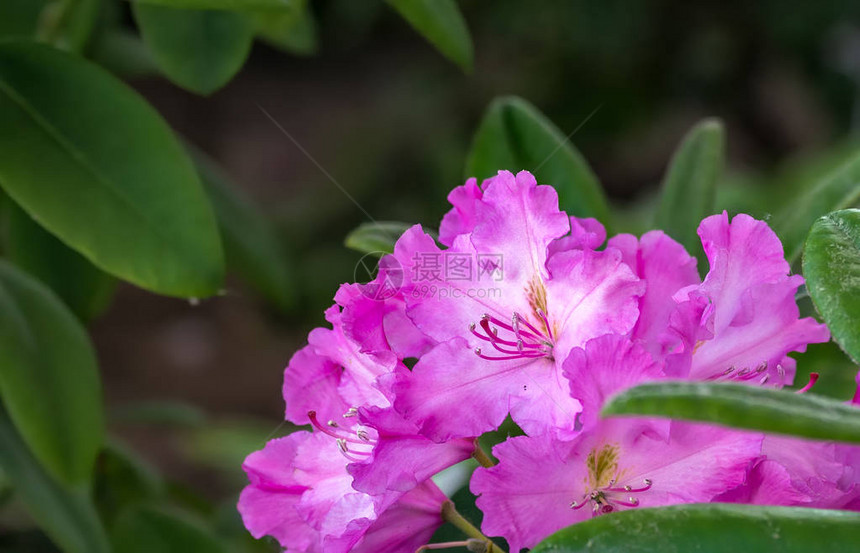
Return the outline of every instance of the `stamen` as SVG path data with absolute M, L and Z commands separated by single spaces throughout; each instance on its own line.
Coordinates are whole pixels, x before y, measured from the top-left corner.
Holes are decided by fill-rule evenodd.
M 349 418 L 356 417 L 358 414 L 358 409 L 354 407 L 350 407 L 343 416 L 345 418 Z
M 352 437 L 352 435 L 341 430 L 333 430 L 319 423 L 315 411 L 309 411 L 308 416 L 314 428 L 346 444 L 347 443 L 364 444 L 364 442 Z
M 505 323 L 488 313 L 483 314 L 479 323 L 471 323 L 468 328 L 472 334 L 479 339 L 490 344 L 497 352 L 504 355 L 484 355 L 482 348 L 475 348 L 475 354 L 484 359 L 491 360 L 533 359 L 552 356 L 553 341 L 516 312 L 512 316 L 510 325 Z M 499 328 L 514 335 L 508 339 L 499 337 Z
M 537 314 L 541 319 L 545 327 L 548 338 L 552 341 L 554 341 L 554 338 L 552 330 L 547 317 L 545 313 L 544 313 L 542 309 L 537 309 Z
M 809 376 L 809 380 L 807 384 L 803 387 L 795 392 L 796 393 L 800 394 L 808 392 L 816 383 L 819 377 L 819 373 L 812 372 Z

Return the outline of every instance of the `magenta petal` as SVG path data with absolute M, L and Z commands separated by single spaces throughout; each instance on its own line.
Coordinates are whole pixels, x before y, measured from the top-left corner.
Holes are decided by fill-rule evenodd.
M 568 233 L 570 229 L 568 217 L 558 209 L 558 195 L 553 187 L 544 185 L 538 186 L 533 176 L 524 170 L 515 176 L 506 171 L 500 171 L 497 176 L 484 183 L 483 203 L 488 207 L 480 211 L 475 229 L 471 234 L 471 241 L 478 252 L 504 253 L 505 279 L 523 282 L 543 273 L 549 244 L 554 240 Z
M 464 185 L 454 189 L 449 193 L 448 198 L 453 207 L 442 219 L 439 230 L 439 240 L 443 245 L 451 246 L 456 236 L 469 233 L 473 230 L 476 220 L 476 210 L 480 208 L 480 201 L 483 194 L 475 178 L 469 178 Z
M 483 529 L 488 535 L 501 535 L 507 539 L 516 553 L 523 547 L 531 547 L 556 530 L 599 514 L 632 508 L 707 501 L 742 484 L 753 461 L 760 458 L 762 436 L 696 425 L 673 423 L 668 437 L 650 427 L 648 419 L 610 419 L 584 431 L 572 441 L 562 442 L 547 436 L 513 438 L 493 449 L 500 464 L 488 469 L 478 468 L 473 476 L 471 490 L 479 496 L 477 504 L 485 514 Z
M 574 249 L 585 249 L 594 250 L 601 246 L 606 239 L 606 231 L 602 224 L 594 218 L 584 218 L 570 217 L 570 234 L 554 240 L 548 247 L 548 255 L 551 256 L 556 252 Z
M 645 283 L 639 280 L 622 261 L 620 251 L 611 248 L 605 251 L 571 250 L 556 253 L 547 262 L 551 278 L 546 282 L 547 304 L 551 322 L 557 333 L 553 355 L 560 365 L 573 347 L 581 347 L 587 340 L 609 333 L 625 334 L 635 325 L 638 314 L 638 297 L 645 291 Z
M 535 433 L 557 430 L 556 425 L 565 425 L 561 430 L 573 431 L 576 415 L 579 411 L 579 403 L 570 396 L 552 361 L 546 358 L 491 361 L 479 358 L 463 339 L 456 338 L 439 345 L 421 359 L 407 378 L 397 384 L 395 408 L 420 427 L 421 433 L 436 441 L 445 441 L 453 438 L 474 437 L 498 427 L 510 411 L 516 421 Z
M 733 367 L 736 375 L 744 370 L 753 371 L 763 367 L 762 372 L 755 377 L 755 383 L 759 382 L 767 375 L 776 385 L 789 384 L 794 380 L 790 365 L 784 362 L 786 355 L 791 351 L 803 352 L 808 343 L 817 343 L 829 340 L 829 333 L 826 327 L 811 318 L 799 319 L 799 312 L 794 296 L 796 289 L 802 282 L 802 277 L 794 276 L 772 284 L 759 284 L 748 290 L 741 302 L 749 305 L 745 310 L 751 318 L 747 324 L 726 326 L 711 339 L 702 343 L 693 356 L 691 378 L 704 379 L 717 377 Z M 721 306 L 717 305 L 714 313 L 719 313 Z
M 309 344 L 294 354 L 284 372 L 283 394 L 286 405 L 286 420 L 298 425 L 304 425 L 310 423 L 307 415 L 309 411 L 317 411 L 320 419 L 325 421 L 338 418 L 350 407 L 341 397 L 338 392 L 342 371 L 341 367 L 329 359 L 316 353 Z
M 319 533 L 305 523 L 296 510 L 301 494 L 282 492 L 248 486 L 241 492 L 238 508 L 246 528 L 257 539 L 267 536 L 273 536 L 283 548 L 292 551 L 323 553 L 319 546 Z
M 570 509 L 570 502 L 579 498 L 576 485 L 586 477 L 585 460 L 571 456 L 572 443 L 525 437 L 514 437 L 495 447 L 493 452 L 500 462 L 492 468 L 477 468 L 471 480 L 471 491 L 478 496 L 476 503 L 484 514 L 482 529 L 487 536 L 502 536 L 509 542 L 511 553 L 518 553 L 522 547 L 534 547 L 539 541 L 555 531 L 583 519 L 588 514 Z
M 418 433 L 418 427 L 405 419 L 398 413 L 392 409 L 367 408 L 359 411 L 362 423 L 376 430 L 378 435 L 371 457 L 364 463 L 352 463 L 347 468 L 354 479 L 353 487 L 357 490 L 373 495 L 377 495 L 390 491 L 407 492 L 442 470 L 470 457 L 474 449 L 474 441 L 470 439 L 457 439 L 442 443 L 436 443 Z
M 570 382 L 571 394 L 583 405 L 580 420 L 585 430 L 598 423 L 600 410 L 608 397 L 625 389 L 643 382 L 663 378 L 663 373 L 660 367 L 642 347 L 626 336 L 620 335 L 607 335 L 590 340 L 584 347 L 572 350 L 563 366 L 564 373 Z
M 238 509 L 245 525 L 253 536 L 258 539 L 266 535 L 274 536 L 283 547 L 303 551 L 320 551 L 311 547 L 319 541 L 318 533 L 313 529 L 300 517 L 296 507 L 302 495 L 308 488 L 295 480 L 290 462 L 295 458 L 299 446 L 310 437 L 309 433 L 299 432 L 286 437 L 273 440 L 267 443 L 263 450 L 252 453 L 246 459 L 243 466 L 251 483 L 243 490 L 239 500 Z
M 698 232 L 710 264 L 710 270 L 701 288 L 718 307 L 715 316 L 715 333 L 719 333 L 731 324 L 743 324 L 750 321 L 749 304 L 743 301 L 745 292 L 756 284 L 778 282 L 788 275 L 790 268 L 784 256 L 782 245 L 774 232 L 763 222 L 744 214 L 737 214 L 729 224 L 728 216 L 725 210 L 722 214 L 709 217 L 702 221 Z
M 639 301 L 639 318 L 632 334 L 633 338 L 642 342 L 652 355 L 664 356 L 676 343 L 675 337 L 667 333 L 670 317 L 676 308 L 673 296 L 680 289 L 700 282 L 696 266 L 696 260 L 678 243 L 660 231 L 652 231 L 643 235 L 639 241 L 633 235 L 618 235 L 609 240 L 609 246 L 621 250 L 624 261 L 636 275 L 647 283 L 646 289 Z
M 426 481 L 400 498 L 398 502 L 383 512 L 378 519 L 365 532 L 361 541 L 352 551 L 352 553 L 413 553 L 422 545 L 426 544 L 442 523 L 441 512 L 443 503 L 448 499 L 431 481 Z

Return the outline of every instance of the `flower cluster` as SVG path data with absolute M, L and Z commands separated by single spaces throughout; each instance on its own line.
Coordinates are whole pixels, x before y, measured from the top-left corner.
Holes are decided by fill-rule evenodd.
M 506 539 L 514 553 L 533 546 L 552 532 L 587 518 L 638 507 L 714 501 L 844 508 L 860 508 L 860 452 L 855 448 L 649 418 L 599 419 L 600 407 L 611 394 L 645 381 L 676 379 L 733 381 L 754 386 L 784 387 L 794 381 L 795 362 L 788 354 L 829 339 L 827 328 L 810 318 L 800 318 L 795 296 L 803 278 L 791 275 L 778 238 L 765 223 L 744 215 L 717 214 L 702 221 L 698 231 L 711 268 L 702 281 L 694 257 L 661 231 L 610 238 L 596 220 L 571 217 L 559 210 L 555 189 L 537 184 L 531 174 L 502 172 L 479 186 L 473 178 L 448 196 L 453 207 L 442 220 L 437 240 L 418 225 L 404 232 L 370 284 L 343 284 L 326 316 L 331 328 L 316 328 L 285 370 L 283 393 L 288 421 L 313 428 L 273 440 L 244 463 L 250 482 L 238 502 L 245 524 L 254 536 L 272 535 L 290 553 L 409 552 L 459 543 L 426 546 L 443 519 L 450 520 L 451 505 L 431 477 L 471 456 L 483 461 L 470 482 L 484 516 L 482 532 Z M 477 446 L 477 437 L 499 428 L 508 416 L 523 432 L 493 448 L 497 464 Z M 488 549 L 473 539 L 459 545 Z

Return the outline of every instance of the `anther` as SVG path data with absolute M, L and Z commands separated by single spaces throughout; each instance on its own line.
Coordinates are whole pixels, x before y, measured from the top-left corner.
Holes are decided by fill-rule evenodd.
M 364 430 L 360 429 L 356 431 L 356 435 L 362 440 L 365 441 L 369 441 L 369 437 L 368 433 Z

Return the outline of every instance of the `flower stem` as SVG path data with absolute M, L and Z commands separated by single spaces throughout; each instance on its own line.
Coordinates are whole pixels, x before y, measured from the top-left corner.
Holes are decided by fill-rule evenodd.
M 457 511 L 453 502 L 447 501 L 443 504 L 441 514 L 443 519 L 456 527 L 469 537 L 485 543 L 487 547 L 487 553 L 507 553 L 480 532 L 481 531 L 472 524 Z
M 475 441 L 475 448 L 471 456 L 483 467 L 490 468 L 496 465 L 496 463 L 483 449 L 480 445 L 477 439 Z

